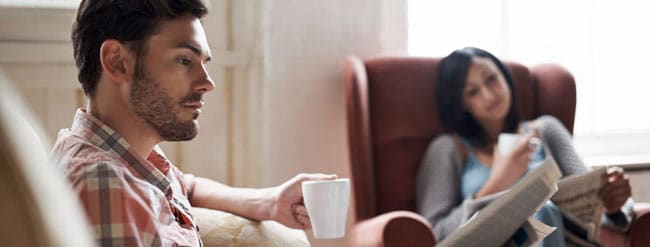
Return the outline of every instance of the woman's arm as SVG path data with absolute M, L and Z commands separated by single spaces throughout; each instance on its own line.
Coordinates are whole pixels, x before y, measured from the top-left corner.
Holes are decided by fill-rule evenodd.
M 587 172 L 587 169 L 580 157 L 578 155 L 573 144 L 571 135 L 561 122 L 555 117 L 546 115 L 538 118 L 535 123 L 538 127 L 540 137 L 550 153 L 550 154 L 555 160 L 562 173 L 563 176 L 567 176 Z
M 555 160 L 564 176 L 583 173 L 588 170 L 578 155 L 572 143 L 572 136 L 560 121 L 554 117 L 550 116 L 542 116 L 536 120 L 540 133 L 540 137 L 549 149 L 551 155 Z M 628 228 L 633 218 L 633 201 L 630 199 L 622 200 L 619 194 L 624 193 L 626 198 L 630 196 L 630 190 L 629 181 L 620 169 L 610 170 L 608 173 L 604 188 L 601 192 L 601 199 L 609 212 L 606 217 L 603 217 L 603 225 L 607 226 L 614 229 L 623 231 Z M 620 208 L 617 211 L 614 207 Z
M 462 160 L 451 136 L 447 135 L 443 135 L 436 138 L 429 146 L 417 172 L 416 179 L 416 204 L 418 213 L 424 216 L 432 225 L 437 241 L 439 242 L 455 230 L 469 217 L 463 208 L 464 203 L 460 194 L 460 179 L 462 171 Z

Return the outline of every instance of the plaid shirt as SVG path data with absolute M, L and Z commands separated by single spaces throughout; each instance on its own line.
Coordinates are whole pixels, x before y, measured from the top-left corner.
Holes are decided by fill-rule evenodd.
M 194 176 L 182 174 L 161 152 L 155 150 L 150 153 L 146 160 L 138 156 L 120 135 L 83 110 L 77 110 L 71 129 L 62 129 L 52 151 L 55 161 L 65 169 L 67 176 L 84 207 L 97 241 L 102 246 L 199 246 L 201 243 L 196 225 L 190 211 L 191 206 L 187 198 L 194 185 Z

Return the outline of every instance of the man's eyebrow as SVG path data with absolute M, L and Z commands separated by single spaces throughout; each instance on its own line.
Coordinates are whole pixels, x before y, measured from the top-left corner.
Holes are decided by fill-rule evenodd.
M 202 54 L 200 50 L 195 46 L 191 44 L 184 42 L 181 43 L 176 46 L 179 48 L 184 48 L 188 49 L 198 56 L 202 56 Z M 207 55 L 205 61 L 207 62 L 211 61 L 211 56 Z

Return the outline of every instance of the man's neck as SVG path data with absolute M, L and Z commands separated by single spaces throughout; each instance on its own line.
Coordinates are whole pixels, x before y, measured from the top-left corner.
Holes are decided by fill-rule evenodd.
M 136 154 L 145 159 L 148 157 L 154 146 L 160 142 L 160 139 L 155 131 L 143 120 L 130 111 L 118 110 L 114 110 L 118 108 L 127 109 L 125 105 L 116 106 L 116 102 L 121 102 L 118 100 L 104 99 L 100 97 L 97 97 L 89 101 L 87 107 L 87 112 L 115 131 L 128 142 L 130 146 Z

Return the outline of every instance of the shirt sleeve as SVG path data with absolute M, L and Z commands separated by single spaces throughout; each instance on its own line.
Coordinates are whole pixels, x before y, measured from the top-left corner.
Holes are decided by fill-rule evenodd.
M 183 174 L 183 173 L 179 171 L 179 172 L 181 176 L 181 180 L 186 191 L 186 196 L 191 202 L 195 184 L 196 184 L 195 177 L 193 174 Z
M 160 208 L 160 202 L 138 195 L 138 189 L 128 182 L 118 168 L 108 163 L 98 163 L 84 167 L 82 172 L 73 183 L 75 190 L 79 195 L 82 206 L 86 209 L 87 217 L 91 226 L 94 231 L 96 240 L 100 246 L 156 246 L 162 244 L 157 228 L 160 215 L 159 212 L 155 212 L 155 208 Z M 174 220 L 172 216 L 168 215 L 168 221 Z

